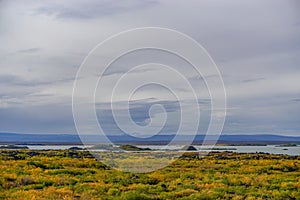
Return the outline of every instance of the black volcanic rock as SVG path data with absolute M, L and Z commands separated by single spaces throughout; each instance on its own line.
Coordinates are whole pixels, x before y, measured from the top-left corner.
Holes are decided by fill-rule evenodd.
M 84 148 L 76 147 L 71 147 L 67 150 L 71 150 L 75 151 L 80 150 L 84 150 Z
M 149 148 L 143 148 L 137 147 L 133 145 L 121 145 L 119 148 L 126 151 L 151 151 L 151 149 Z
M 182 150 L 189 151 L 198 151 L 195 147 L 190 145 L 191 146 L 186 146 L 182 148 Z

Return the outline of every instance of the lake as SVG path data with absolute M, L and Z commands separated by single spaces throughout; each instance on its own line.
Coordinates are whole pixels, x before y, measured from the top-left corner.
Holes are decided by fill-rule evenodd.
M 220 152 L 225 151 L 229 151 L 241 153 L 252 153 L 261 152 L 273 154 L 279 154 L 296 155 L 300 155 L 300 146 L 290 147 L 282 147 L 274 145 L 268 145 L 266 146 L 215 146 L 216 150 L 211 150 L 212 146 L 204 146 L 202 150 L 206 152 L 212 151 L 213 152 L 219 151 Z M 32 150 L 65 150 L 70 148 L 71 147 L 78 147 L 82 148 L 87 147 L 91 147 L 91 145 L 89 146 L 77 145 L 27 145 L 28 148 Z M 138 145 L 138 147 L 146 148 L 146 147 L 150 148 L 154 150 L 177 150 L 182 148 L 182 146 L 176 146 L 150 145 Z M 197 149 L 201 149 L 201 146 L 194 145 Z

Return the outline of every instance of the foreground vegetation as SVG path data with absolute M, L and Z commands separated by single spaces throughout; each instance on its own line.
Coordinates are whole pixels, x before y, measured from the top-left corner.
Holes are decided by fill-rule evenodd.
M 41 151 L 19 150 L 1 150 L 0 155 L 0 199 L 100 199 L 215 199 L 300 199 L 300 157 L 296 157 L 280 155 L 258 154 L 242 154 L 225 152 L 221 153 L 212 153 L 200 159 L 193 153 L 187 153 L 180 159 L 163 169 L 151 173 L 143 174 L 127 173 L 111 169 L 97 161 L 88 152 L 80 151 Z

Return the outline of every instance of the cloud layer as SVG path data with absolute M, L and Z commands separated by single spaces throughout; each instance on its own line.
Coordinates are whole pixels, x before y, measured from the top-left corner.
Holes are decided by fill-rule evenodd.
M 300 135 L 300 63 L 300 7 L 297 0 L 261 0 L 235 1 L 231 0 L 221 1 L 212 0 L 198 1 L 159 1 L 153 0 L 141 1 L 135 0 L 91 1 L 87 2 L 83 1 L 6 1 L 0 1 L 0 132 L 49 133 L 76 133 L 72 117 L 71 100 L 73 81 L 80 65 L 87 54 L 97 44 L 113 34 L 132 28 L 150 26 L 171 28 L 188 34 L 206 48 L 218 66 L 225 82 L 228 101 L 228 113 L 223 132 L 227 134 L 238 133 L 270 133 L 292 135 Z M 189 69 L 187 64 L 169 55 L 162 54 L 158 52 L 145 51 L 131 54 L 114 64 L 104 75 L 107 84 L 128 71 L 131 66 L 154 60 L 185 70 L 189 81 L 197 85 L 202 119 L 199 133 L 205 132 L 210 116 L 210 109 L 209 95 L 202 78 Z M 153 104 L 163 104 L 169 118 L 162 132 L 171 133 L 177 130 L 180 111 L 175 99 L 159 88 L 145 88 L 135 94 L 130 109 L 131 117 L 138 125 L 146 125 L 149 121 L 148 107 Z M 97 104 L 97 114 L 108 132 L 116 133 L 120 131 L 114 122 L 108 100 L 104 93 L 100 94 Z M 134 80 L 142 75 L 161 76 L 176 86 L 175 78 L 149 68 L 148 70 L 136 71 L 130 75 Z M 119 110 L 122 110 L 122 93 L 118 97 Z M 189 109 L 189 99 L 187 95 L 184 109 Z M 177 89 L 184 93 L 184 89 L 178 85 Z M 158 111 L 153 117 L 162 117 Z

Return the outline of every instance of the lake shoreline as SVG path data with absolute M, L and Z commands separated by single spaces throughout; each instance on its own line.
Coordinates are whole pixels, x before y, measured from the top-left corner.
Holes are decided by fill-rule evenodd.
M 300 145 L 293 146 L 295 145 L 289 145 L 291 146 L 286 145 L 282 146 L 278 145 L 244 145 L 246 146 L 238 145 L 226 145 L 191 145 L 191 147 L 195 148 L 195 152 L 224 152 L 247 153 L 257 153 L 259 152 L 272 154 L 293 155 L 300 156 Z M 111 144 L 85 145 L 79 144 L 81 145 L 72 144 L 62 145 L 58 144 L 48 145 L 25 145 L 0 145 L 0 149 L 16 150 L 21 149 L 26 149 L 34 151 L 47 150 L 88 150 L 92 152 L 113 152 L 126 151 L 126 149 L 119 148 L 125 145 L 121 144 L 117 144 L 113 145 Z M 138 149 L 137 151 L 141 151 L 141 149 L 145 149 L 149 152 L 183 152 L 188 151 L 186 152 L 192 151 L 184 149 L 184 145 L 135 145 L 134 147 Z M 128 146 L 133 146 L 132 144 Z

